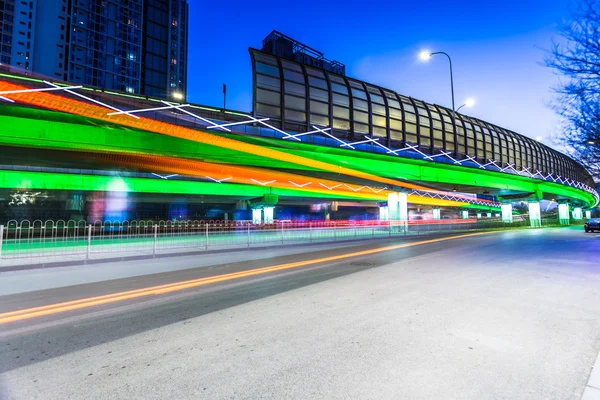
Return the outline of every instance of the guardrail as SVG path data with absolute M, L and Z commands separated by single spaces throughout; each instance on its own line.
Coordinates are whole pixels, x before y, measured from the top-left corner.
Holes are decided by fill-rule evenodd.
M 511 223 L 505 223 L 496 219 L 477 220 L 473 219 L 456 220 L 400 221 L 278 221 L 268 224 L 257 224 L 247 221 L 128 221 L 121 222 L 99 221 L 89 225 L 84 221 L 10 221 L 5 225 L 0 225 L 0 261 L 26 259 L 32 263 L 44 263 L 64 258 L 86 259 L 110 256 L 155 255 L 161 253 L 221 249 L 237 249 L 261 246 L 269 246 L 298 243 L 318 243 L 347 240 L 423 235 L 434 233 L 475 231 L 497 229 L 529 228 L 529 221 L 525 219 Z M 558 220 L 543 220 L 542 226 L 560 225 Z

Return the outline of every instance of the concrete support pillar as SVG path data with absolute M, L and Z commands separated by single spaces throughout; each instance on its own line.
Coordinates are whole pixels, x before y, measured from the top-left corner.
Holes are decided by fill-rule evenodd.
M 440 208 L 433 208 L 433 219 L 436 220 L 440 220 L 441 218 L 441 212 Z
M 389 207 L 387 206 L 379 206 L 379 220 L 384 221 L 386 221 L 390 219 L 389 216 Z
M 398 194 L 399 206 L 399 219 L 404 221 L 408 220 L 408 209 L 407 194 L 405 193 L 400 193 Z
M 587 219 L 591 219 L 591 212 L 592 211 L 588 210 L 586 211 L 585 212 L 585 218 Z
M 398 220 L 399 218 L 398 205 L 398 193 L 396 192 L 392 192 L 388 194 L 388 214 L 389 220 Z
M 541 219 L 540 202 L 531 202 L 529 203 L 528 204 L 529 211 L 530 225 L 532 227 L 540 227 L 541 225 Z
M 406 193 L 393 192 L 388 194 L 388 214 L 390 220 L 407 220 L 408 218 L 407 197 Z
M 461 212 L 463 220 L 464 219 L 468 219 L 469 217 L 469 211 L 467 210 L 462 210 Z
M 492 217 L 492 213 L 491 212 L 487 212 L 486 214 L 487 218 L 491 218 Z
M 482 217 L 482 216 L 481 212 L 477 212 L 476 217 L 478 218 L 476 219 L 481 219 Z
M 272 206 L 265 206 L 263 209 L 263 218 L 265 219 L 262 221 L 266 224 L 272 224 L 274 220 L 274 207 Z
M 565 203 L 561 203 L 558 205 L 558 209 L 559 223 L 562 225 L 568 225 L 570 222 L 569 209 L 569 205 Z
M 258 208 L 254 208 L 256 209 L 252 209 L 252 220 L 253 224 L 260 224 L 262 221 L 262 209 Z
M 573 219 L 575 220 L 579 220 L 583 219 L 583 215 L 582 208 L 580 207 L 575 207 L 573 211 Z
M 501 208 L 502 216 L 502 221 L 506 223 L 513 223 L 512 204 L 508 203 L 510 204 L 502 204 Z

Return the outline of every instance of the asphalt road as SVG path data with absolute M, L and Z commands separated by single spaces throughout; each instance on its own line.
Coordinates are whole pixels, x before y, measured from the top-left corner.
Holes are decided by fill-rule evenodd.
M 306 247 L 306 252 L 198 267 L 188 258 L 190 268 L 0 296 L 0 322 L 7 312 L 137 289 L 144 295 L 0 324 L 0 399 L 165 399 L 295 398 L 438 399 L 580 399 L 600 348 L 600 234 L 584 234 L 581 229 L 562 228 L 503 232 L 418 244 L 423 238 L 374 242 L 328 249 Z M 188 285 L 169 292 L 154 291 L 146 296 L 144 288 L 223 275 L 232 276 L 219 282 Z M 243 276 L 244 271 L 284 264 L 287 268 Z M 339 258 L 354 252 L 363 252 L 355 257 Z M 316 264 L 305 261 L 330 257 Z M 408 245 L 391 250 L 389 245 Z

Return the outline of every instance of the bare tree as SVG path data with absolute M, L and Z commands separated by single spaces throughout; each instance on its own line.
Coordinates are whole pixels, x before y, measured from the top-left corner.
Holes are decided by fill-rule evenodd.
M 558 100 L 554 105 L 555 110 L 566 119 L 566 125 L 563 134 L 559 137 L 559 141 L 568 148 L 571 156 L 588 168 L 596 180 L 600 180 L 600 0 L 581 0 L 574 12 L 571 19 L 560 26 L 559 31 L 564 40 L 554 44 L 546 59 L 546 64 L 559 74 L 565 77 L 565 82 L 556 90 L 560 95 Z

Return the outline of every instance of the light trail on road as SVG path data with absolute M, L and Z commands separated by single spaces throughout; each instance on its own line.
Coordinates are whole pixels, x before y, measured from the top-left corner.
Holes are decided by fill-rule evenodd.
M 478 232 L 473 233 L 406 243 L 362 251 L 283 264 L 203 278 L 178 282 L 122 292 L 76 300 L 9 312 L 0 314 L 0 324 L 4 324 L 85 308 L 154 295 L 160 295 L 201 286 L 274 272 L 292 269 L 322 263 L 390 251 L 403 248 L 475 236 L 497 232 Z

